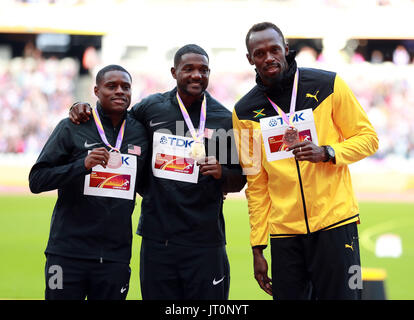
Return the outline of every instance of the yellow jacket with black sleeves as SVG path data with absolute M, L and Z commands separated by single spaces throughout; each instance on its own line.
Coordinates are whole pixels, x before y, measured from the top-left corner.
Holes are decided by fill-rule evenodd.
M 260 118 L 276 116 L 276 112 L 267 99 L 265 93 L 285 112 L 289 113 L 289 108 L 296 62 L 291 58 L 289 69 L 283 78 L 271 88 L 265 87 L 257 75 L 256 79 L 257 85 L 238 101 L 233 112 L 233 124 L 240 161 L 247 176 L 248 185 L 246 192 L 251 230 L 250 238 L 252 246 L 267 245 L 268 237 L 284 237 L 311 233 L 336 227 L 359 220 L 359 209 L 353 190 L 350 173 L 347 165 L 362 159 L 376 152 L 378 145 L 377 135 L 366 114 L 350 89 L 336 73 L 316 69 L 300 68 L 296 111 L 312 108 L 319 145 L 331 145 L 335 151 L 336 163 L 327 162 L 313 163 L 306 161 L 296 161 L 294 157 L 271 162 L 267 161 L 259 124 Z

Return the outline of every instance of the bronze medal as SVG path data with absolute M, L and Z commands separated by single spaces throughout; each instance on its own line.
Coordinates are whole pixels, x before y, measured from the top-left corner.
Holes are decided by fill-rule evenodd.
M 290 128 L 287 128 L 283 136 L 283 142 L 287 147 L 291 147 L 297 143 L 299 143 L 299 133 L 297 129 L 293 127 L 288 127 Z
M 107 167 L 114 169 L 121 167 L 122 163 L 122 158 L 120 153 L 116 151 L 111 151 L 110 154 L 109 159 L 107 165 Z

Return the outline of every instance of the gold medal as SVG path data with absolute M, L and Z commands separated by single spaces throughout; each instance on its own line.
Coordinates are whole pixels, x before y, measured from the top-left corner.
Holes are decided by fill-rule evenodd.
M 204 160 L 205 156 L 206 157 L 204 144 L 203 143 L 194 141 L 192 145 L 191 146 L 191 156 L 195 161 L 199 161 Z
M 293 127 L 288 127 L 290 128 L 287 128 L 283 136 L 283 143 L 288 147 L 290 147 L 294 145 L 299 142 L 299 133 L 297 129 Z
M 120 153 L 116 151 L 110 151 L 110 154 L 109 159 L 107 165 L 107 167 L 114 169 L 121 167 L 122 163 L 122 158 Z

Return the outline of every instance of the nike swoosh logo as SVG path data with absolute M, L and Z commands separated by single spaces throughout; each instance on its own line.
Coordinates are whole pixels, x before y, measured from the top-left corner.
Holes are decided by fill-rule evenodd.
M 88 149 L 89 148 L 95 145 L 101 144 L 101 142 L 88 144 L 87 141 L 85 141 L 84 146 L 84 147 Z
M 123 287 L 122 287 L 120 291 L 122 293 L 124 293 L 127 289 Z
M 213 284 L 214 286 L 220 283 L 224 280 L 225 276 L 224 275 L 221 279 L 216 281 L 214 277 L 213 282 Z
M 158 122 L 153 122 L 153 120 L 151 120 L 149 124 L 151 128 L 152 127 L 157 126 L 157 125 L 161 125 L 165 123 L 166 123 L 166 121 Z

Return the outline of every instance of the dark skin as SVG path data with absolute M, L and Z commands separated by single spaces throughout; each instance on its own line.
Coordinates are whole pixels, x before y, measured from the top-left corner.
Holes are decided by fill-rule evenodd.
M 204 93 L 208 86 L 210 71 L 208 58 L 200 54 L 192 53 L 187 53 L 182 55 L 178 65 L 171 68 L 171 75 L 176 80 L 178 93 L 186 108 L 191 108 L 191 105 L 197 101 L 202 100 Z
M 114 127 L 118 126 L 122 121 L 124 113 L 130 104 L 131 98 L 131 80 L 128 74 L 122 71 L 109 71 L 104 74 L 103 79 L 95 86 L 94 91 L 105 113 L 111 120 Z M 106 148 L 100 147 L 92 150 L 86 157 L 84 163 L 86 169 L 88 170 L 97 165 L 102 165 L 105 169 L 109 158 L 109 153 Z
M 99 147 L 101 148 L 94 148 L 86 157 L 84 161 L 85 169 L 89 170 L 95 166 L 100 165 L 106 168 L 106 165 L 109 159 L 109 152 L 103 147 Z
M 183 54 L 178 64 L 170 69 L 173 77 L 177 82 L 177 90 L 181 99 L 188 110 L 197 101 L 201 100 L 208 85 L 210 71 L 208 58 L 204 55 L 193 53 Z M 200 173 L 204 176 L 211 176 L 216 179 L 220 179 L 222 176 L 222 168 L 217 159 L 213 156 L 209 156 L 202 161 L 196 162 L 200 167 Z M 88 121 L 91 115 L 91 107 L 86 103 L 78 103 L 71 108 L 69 115 L 70 120 L 74 123 L 77 124 Z
M 316 145 L 310 141 L 303 141 L 294 145 L 290 148 L 287 148 L 287 151 L 293 150 L 292 152 L 295 156 L 295 158 L 299 161 L 309 161 L 313 163 L 324 162 L 327 158 L 324 148 L 320 147 Z
M 272 297 L 272 279 L 268 277 L 268 264 L 263 254 L 263 247 L 253 247 L 252 250 L 254 261 L 254 276 L 256 280 L 261 288 L 263 290 Z
M 248 43 L 248 49 L 247 58 L 250 64 L 254 65 L 259 76 L 265 85 L 269 86 L 276 82 L 288 68 L 286 57 L 289 51 L 288 45 L 284 42 L 282 36 L 275 30 L 271 28 L 251 33 Z M 298 143 L 287 149 L 287 151 L 292 151 L 297 161 L 309 161 L 313 163 L 317 163 L 326 160 L 326 156 L 324 148 L 316 145 L 310 141 L 304 141 Z M 268 294 L 272 296 L 272 279 L 268 277 L 268 264 L 263 254 L 264 246 L 253 247 L 254 269 L 254 275 L 260 287 Z

